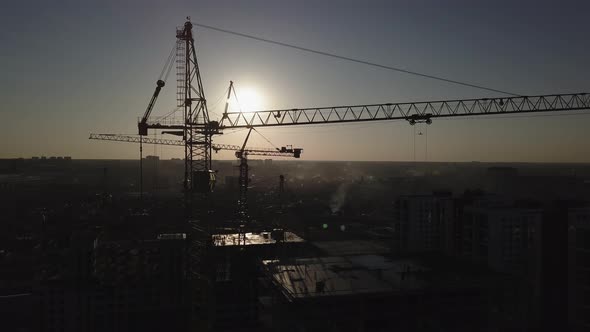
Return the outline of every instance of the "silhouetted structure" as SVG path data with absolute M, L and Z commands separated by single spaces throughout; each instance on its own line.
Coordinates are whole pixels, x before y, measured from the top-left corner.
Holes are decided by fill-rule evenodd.
M 568 278 L 567 282 L 568 288 L 568 320 L 570 328 L 574 331 L 587 331 L 590 327 L 590 230 L 590 208 L 573 208 L 568 210 L 567 216 L 568 226 Z M 561 298 L 560 294 L 554 294 Z

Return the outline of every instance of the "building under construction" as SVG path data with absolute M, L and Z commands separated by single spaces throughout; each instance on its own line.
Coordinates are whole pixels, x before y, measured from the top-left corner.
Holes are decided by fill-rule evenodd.
M 415 259 L 395 259 L 380 255 L 356 255 L 352 256 L 329 256 L 295 259 L 288 261 L 267 260 L 263 262 L 267 297 L 260 302 L 265 304 L 261 320 L 271 328 L 282 331 L 389 331 L 398 329 L 406 331 L 435 330 L 464 331 L 477 331 L 487 326 L 488 298 L 497 290 L 489 286 L 492 276 L 481 274 L 466 273 L 466 268 L 458 266 L 438 266 Z
M 304 240 L 295 234 L 278 229 L 270 231 L 236 233 L 232 228 L 210 235 L 211 242 L 201 264 L 202 267 L 207 267 L 204 273 L 208 274 L 200 285 L 200 296 L 196 298 L 194 303 L 196 310 L 193 324 L 204 328 L 217 331 L 257 331 L 261 329 L 259 318 L 259 279 L 261 275 L 259 261 L 263 259 L 281 259 L 305 254 L 306 250 Z

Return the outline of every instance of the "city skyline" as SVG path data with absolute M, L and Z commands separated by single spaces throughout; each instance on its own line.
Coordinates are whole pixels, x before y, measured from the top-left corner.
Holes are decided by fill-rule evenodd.
M 0 326 L 7 331 L 47 332 L 254 331 L 590 331 L 590 171 L 590 78 L 587 71 L 590 2 L 433 0 L 400 1 L 172 0 L 66 0 L 55 2 L 24 0 L 0 4 L 0 98 L 2 102 L 0 128 Z

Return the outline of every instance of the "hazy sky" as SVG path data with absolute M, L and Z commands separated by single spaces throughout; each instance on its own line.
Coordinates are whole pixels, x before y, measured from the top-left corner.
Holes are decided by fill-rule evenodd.
M 588 64 L 590 57 L 589 1 L 312 1 L 73 1 L 2 1 L 0 5 L 0 113 L 0 157 L 68 155 L 77 158 L 137 158 L 139 148 L 134 144 L 88 141 L 89 132 L 137 134 L 137 118 L 143 114 L 168 53 L 175 42 L 175 27 L 183 24 L 187 15 L 197 22 L 311 48 L 528 95 L 590 91 Z M 262 133 L 277 145 L 291 144 L 305 148 L 304 160 L 413 160 L 416 141 L 416 160 L 425 160 L 428 139 L 427 159 L 437 161 L 521 161 L 590 162 L 590 115 L 568 116 L 435 120 L 425 135 L 414 135 L 414 128 L 403 122 L 262 129 Z M 223 104 L 216 104 L 232 79 L 239 91 L 258 91 L 263 108 L 285 108 L 460 98 L 488 97 L 494 94 L 288 49 L 196 27 L 196 46 L 206 94 L 211 111 L 221 112 Z M 154 115 L 167 113 L 175 107 L 173 75 L 154 110 Z M 163 158 L 182 157 L 182 149 L 173 147 L 146 148 L 147 154 L 158 154 Z M 217 142 L 240 144 L 244 131 L 218 137 Z M 251 146 L 269 146 L 263 139 L 253 135 Z M 221 153 L 218 158 L 232 158 L 230 153 Z M 422 126 L 415 131 L 426 133 Z

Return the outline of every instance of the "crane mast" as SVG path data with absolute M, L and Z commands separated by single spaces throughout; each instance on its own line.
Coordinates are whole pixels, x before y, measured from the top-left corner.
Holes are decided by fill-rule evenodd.
M 245 149 L 249 138 L 253 128 L 250 128 L 245 139 L 243 144 L 240 150 L 235 152 L 236 157 L 240 160 L 239 169 L 239 177 L 238 182 L 239 188 L 238 213 L 241 219 L 248 219 L 247 208 L 247 193 L 249 178 L 248 172 L 247 155 L 248 153 Z
M 189 195 L 194 192 L 205 193 L 209 191 L 215 174 L 211 171 L 211 145 L 212 135 L 219 134 L 217 122 L 210 122 L 205 96 L 198 64 L 192 31 L 193 24 L 188 20 L 181 29 L 177 29 L 177 55 L 177 96 L 178 106 L 183 107 L 184 121 L 181 127 L 185 144 L 185 162 L 184 189 Z

